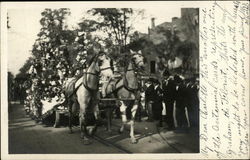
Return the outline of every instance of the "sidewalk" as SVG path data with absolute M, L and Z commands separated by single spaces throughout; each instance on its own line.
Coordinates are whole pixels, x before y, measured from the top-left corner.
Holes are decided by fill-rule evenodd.
M 199 135 L 198 131 L 192 130 L 191 129 L 187 130 L 181 130 L 169 131 L 165 128 L 157 128 L 154 122 L 147 122 L 143 119 L 142 122 L 135 122 L 135 134 L 138 140 L 138 144 L 130 144 L 129 133 L 130 126 L 128 125 L 125 126 L 125 131 L 122 135 L 117 134 L 118 132 L 119 126 L 121 126 L 121 119 L 112 119 L 112 132 L 108 133 L 103 126 L 97 133 L 98 136 L 115 144 L 133 153 L 199 153 Z

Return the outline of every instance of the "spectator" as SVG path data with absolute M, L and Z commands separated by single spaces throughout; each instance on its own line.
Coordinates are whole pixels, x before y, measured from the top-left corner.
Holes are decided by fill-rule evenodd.
M 154 100 L 153 105 L 152 109 L 153 107 L 153 116 L 154 120 L 159 121 L 159 123 L 157 124 L 160 128 L 162 125 L 162 108 L 163 110 L 162 101 L 162 90 L 160 86 L 160 82 L 159 81 L 155 79 L 154 82 L 154 90 L 153 94 Z
M 192 101 L 194 97 L 193 98 L 192 92 L 191 85 L 192 87 L 191 80 L 192 79 L 186 79 L 184 82 L 184 96 L 185 94 L 184 101 L 185 107 L 187 108 L 187 112 L 189 123 L 190 126 L 191 124 L 191 122 L 194 117 L 193 114 L 194 111 L 192 105 L 191 106 L 191 101 Z
M 147 121 L 152 122 L 153 120 L 152 107 L 154 100 L 153 94 L 152 94 L 154 91 L 153 79 L 151 78 L 147 81 L 146 85 L 147 87 L 145 93 L 145 98 L 146 110 L 148 117 Z
M 199 99 L 198 95 L 199 87 L 198 81 L 195 80 L 195 78 L 193 78 L 190 85 L 190 95 L 192 98 L 190 100 L 190 111 L 189 115 L 190 119 L 190 127 L 198 127 L 199 125 Z
M 181 128 L 187 127 L 187 125 L 188 125 L 186 116 L 185 111 L 186 104 L 185 103 L 185 87 L 183 79 L 178 75 L 176 75 L 174 79 L 175 79 L 176 85 L 176 118 L 178 127 Z
M 140 94 L 144 92 L 144 91 L 143 87 L 140 81 L 138 84 L 140 88 L 140 92 L 138 100 L 138 107 L 136 112 L 136 116 L 135 116 L 137 121 L 140 122 L 141 122 L 142 114 L 142 108 L 143 110 L 142 101 L 142 94 Z
M 170 130 L 174 129 L 175 125 L 174 124 L 174 112 L 173 114 L 174 108 L 174 104 L 176 93 L 176 86 L 174 80 L 175 79 L 171 76 L 167 75 L 165 80 L 163 82 L 163 98 L 166 108 L 166 116 L 167 114 L 166 120 L 168 127 L 169 131 Z

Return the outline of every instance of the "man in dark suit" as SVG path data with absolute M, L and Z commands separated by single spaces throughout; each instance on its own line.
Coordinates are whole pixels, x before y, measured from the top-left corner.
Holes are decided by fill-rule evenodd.
M 189 88 L 190 92 L 190 104 L 188 110 L 189 110 L 188 114 L 189 112 L 190 126 L 191 127 L 198 127 L 199 123 L 199 99 L 198 95 L 199 87 L 199 82 L 195 80 L 195 76 L 194 78 L 192 78 Z
M 185 92 L 186 92 L 185 84 L 182 78 L 178 75 L 176 75 L 174 79 L 175 79 L 176 85 L 176 116 L 177 124 L 179 128 L 184 128 L 188 126 L 187 119 L 185 112 L 186 102 Z
M 159 121 L 158 126 L 161 127 L 162 125 L 162 108 L 163 110 L 162 101 L 162 97 L 163 95 L 162 90 L 160 86 L 160 82 L 159 81 L 155 79 L 154 82 L 154 89 L 153 96 L 154 100 L 153 107 L 153 114 L 154 120 Z
M 147 83 L 147 87 L 145 93 L 145 99 L 146 109 L 148 116 L 147 122 L 148 121 L 153 121 L 152 107 L 154 100 L 154 95 L 153 97 L 154 89 L 153 80 L 154 79 L 150 78 Z
M 170 130 L 174 129 L 175 125 L 174 124 L 174 113 L 173 115 L 174 104 L 176 93 L 176 86 L 174 80 L 172 76 L 166 76 L 166 78 L 163 82 L 162 89 L 163 87 L 163 100 L 165 104 L 166 108 L 166 122 L 168 126 L 169 131 Z

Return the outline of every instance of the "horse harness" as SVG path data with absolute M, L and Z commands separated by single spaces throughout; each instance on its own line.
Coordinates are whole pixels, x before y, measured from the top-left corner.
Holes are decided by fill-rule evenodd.
M 120 78 L 118 79 L 113 83 L 115 84 L 111 84 L 114 82 L 111 82 L 115 80 L 111 78 L 108 82 L 108 83 L 105 88 L 105 90 L 106 96 L 104 97 L 108 97 L 112 95 L 113 93 L 115 97 L 119 97 L 118 96 L 117 94 L 120 89 L 124 88 L 129 91 L 133 93 L 136 93 L 138 90 L 138 88 L 130 88 L 128 85 L 128 79 L 127 81 L 126 76 L 122 77 L 118 77 Z M 109 85 L 112 85 L 112 91 L 108 93 L 107 89 Z M 124 84 L 116 88 L 117 84 L 122 80 L 125 81 L 122 83 Z
M 69 98 L 76 93 L 76 92 L 80 87 L 82 84 L 92 95 L 98 91 L 98 87 L 95 89 L 90 88 L 87 84 L 87 74 L 91 74 L 95 76 L 99 76 L 99 73 L 103 70 L 105 70 L 110 68 L 112 67 L 108 67 L 101 69 L 98 73 L 86 72 L 82 73 L 86 76 L 83 76 L 83 80 L 74 90 L 67 98 Z M 133 93 L 136 93 L 137 92 L 139 88 L 131 88 L 128 86 L 128 82 L 126 78 L 126 76 L 124 76 L 124 78 L 119 78 L 116 82 L 114 86 L 115 86 L 123 79 L 124 81 L 123 85 L 122 85 L 117 88 L 116 88 L 109 93 L 106 94 L 106 96 L 108 96 L 114 94 L 115 94 L 115 97 L 117 97 L 117 93 L 120 89 L 124 87 L 127 90 Z M 126 72 L 128 71 L 132 71 L 135 69 L 131 68 L 133 69 L 126 70 Z M 74 82 L 76 83 L 80 78 L 79 78 Z M 107 90 L 107 86 L 105 90 L 105 91 Z M 137 62 L 139 63 L 142 61 Z M 112 81 L 107 82 L 109 83 Z M 108 87 L 108 84 L 107 85 Z
M 87 81 L 87 74 L 90 74 L 95 76 L 99 76 L 99 73 L 103 70 L 109 69 L 111 67 L 107 67 L 102 69 L 100 69 L 102 70 L 97 73 L 87 72 L 82 73 L 84 74 L 83 78 L 82 76 L 76 80 L 75 80 L 74 84 L 75 83 L 82 77 L 83 79 L 81 83 L 76 87 L 75 87 L 73 92 L 68 96 L 66 97 L 69 98 L 76 93 L 76 92 L 80 87 L 82 85 L 91 93 L 89 94 L 93 94 L 92 95 L 98 91 L 98 86 L 97 89 L 93 89 L 88 86 Z

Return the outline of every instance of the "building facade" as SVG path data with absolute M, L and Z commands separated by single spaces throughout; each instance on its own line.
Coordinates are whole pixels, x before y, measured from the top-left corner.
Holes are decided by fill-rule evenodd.
M 194 74 L 199 72 L 199 12 L 199 8 L 181 8 L 181 17 L 173 17 L 171 22 L 165 22 L 159 25 L 155 25 L 155 18 L 151 18 L 151 27 L 148 28 L 148 35 L 138 34 L 142 36 L 138 38 L 144 38 L 147 42 L 142 49 L 142 52 L 146 58 L 145 75 L 149 77 L 154 77 L 158 79 L 162 79 L 164 71 L 168 70 L 173 73 L 181 72 L 190 73 Z M 177 36 L 179 41 L 175 41 L 173 35 Z

